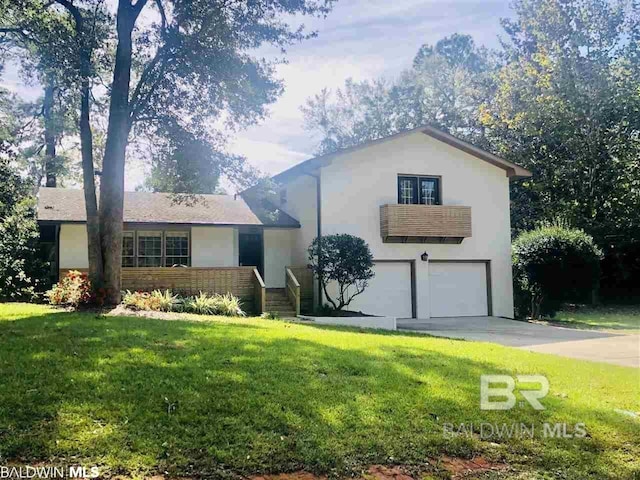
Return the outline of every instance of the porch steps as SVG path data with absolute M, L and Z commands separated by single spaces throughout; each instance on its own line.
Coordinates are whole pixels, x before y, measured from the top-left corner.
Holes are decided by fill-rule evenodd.
M 291 304 L 284 288 L 268 288 L 266 291 L 266 311 L 272 313 L 277 313 L 280 317 L 285 318 L 289 317 L 290 318 L 296 317 L 295 307 Z

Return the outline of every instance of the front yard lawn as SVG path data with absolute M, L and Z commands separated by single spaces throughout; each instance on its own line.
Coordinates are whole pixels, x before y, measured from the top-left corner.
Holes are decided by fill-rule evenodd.
M 630 412 L 640 412 L 640 370 L 537 354 L 495 345 L 403 334 L 367 332 L 256 319 L 215 319 L 211 321 L 171 321 L 134 317 L 108 317 L 87 313 L 70 313 L 43 306 L 0 304 L 0 464 L 70 464 L 99 465 L 103 475 L 217 477 L 303 470 L 339 476 L 360 472 L 370 464 L 435 464 L 443 456 L 470 458 L 475 455 L 511 466 L 509 471 L 491 473 L 492 478 L 631 478 L 640 471 L 640 420 Z M 520 402 L 510 411 L 480 411 L 479 402 L 481 374 L 543 374 L 550 380 L 550 393 L 542 401 L 546 409 L 539 412 Z M 535 426 L 535 438 L 480 438 L 478 431 L 482 423 Z M 578 423 L 586 423 L 586 438 L 542 438 L 542 422 L 565 423 L 570 434 Z M 444 436 L 443 424 L 474 424 L 471 435 Z
M 593 307 L 587 306 L 576 309 L 566 309 L 557 313 L 551 322 L 555 322 L 562 326 L 580 328 L 610 330 L 618 330 L 634 332 L 640 332 L 640 305 L 613 305 Z

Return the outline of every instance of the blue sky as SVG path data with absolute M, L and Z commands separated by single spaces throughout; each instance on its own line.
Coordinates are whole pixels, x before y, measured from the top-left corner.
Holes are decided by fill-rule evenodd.
M 340 87 L 348 77 L 360 80 L 383 76 L 392 78 L 409 66 L 418 48 L 424 43 L 434 43 L 441 38 L 456 32 L 472 35 L 477 43 L 492 47 L 498 46 L 498 35 L 502 34 L 499 19 L 511 15 L 508 0 L 456 0 L 444 1 L 422 0 L 339 0 L 326 19 L 314 19 L 306 24 L 318 32 L 318 37 L 290 47 L 287 57 L 289 64 L 278 66 L 278 74 L 285 82 L 285 93 L 270 109 L 270 117 L 259 125 L 239 134 L 231 147 L 232 151 L 245 155 L 251 163 L 266 173 L 274 174 L 313 155 L 319 140 L 303 129 L 300 107 L 308 97 L 313 95 L 325 86 L 331 88 Z M 15 72 L 5 71 L 2 84 L 24 96 L 32 98 L 40 93 L 38 87 L 22 87 Z M 143 181 L 145 170 L 131 164 L 127 177 L 126 190 L 130 190 Z

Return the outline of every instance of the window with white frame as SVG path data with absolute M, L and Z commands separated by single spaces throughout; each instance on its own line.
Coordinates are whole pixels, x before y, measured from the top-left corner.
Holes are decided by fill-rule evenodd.
M 137 247 L 138 267 L 158 267 L 162 265 L 162 257 L 163 231 L 137 231 Z
M 398 204 L 413 204 L 436 205 L 441 205 L 440 177 L 420 176 L 398 175 Z
M 174 266 L 189 266 L 189 236 L 188 232 L 172 231 L 167 231 L 165 234 L 165 266 L 169 267 Z
M 190 266 L 190 242 L 189 231 L 171 230 L 138 230 L 123 232 L 122 255 L 122 267 L 131 267 Z
M 133 267 L 136 265 L 135 248 L 135 233 L 130 231 L 123 232 L 122 255 L 122 267 Z

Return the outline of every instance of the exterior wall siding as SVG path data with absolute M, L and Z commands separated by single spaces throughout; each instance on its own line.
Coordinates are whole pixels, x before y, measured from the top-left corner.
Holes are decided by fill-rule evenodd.
M 285 268 L 291 264 L 292 256 L 292 246 L 295 230 L 279 229 L 265 229 L 263 234 L 264 236 L 264 272 L 265 276 L 264 281 L 267 288 L 285 288 Z
M 191 259 L 191 265 L 194 267 L 233 267 L 239 265 L 238 250 L 239 252 L 237 229 L 233 227 L 193 226 L 191 229 L 191 244 L 192 248 Z
M 430 317 L 428 262 L 420 261 L 420 255 L 426 251 L 430 259 L 453 260 L 491 260 L 493 315 L 513 318 L 513 303 L 510 236 L 509 181 L 505 171 L 424 134 L 416 133 L 346 154 L 321 170 L 322 180 L 322 234 L 347 233 L 363 237 L 369 244 L 375 259 L 416 259 L 417 316 L 424 319 Z M 397 203 L 397 174 L 442 176 L 441 184 L 443 205 L 472 206 L 472 237 L 466 239 L 460 244 L 413 244 L 383 243 L 380 232 L 380 205 Z
M 64 269 L 83 269 L 88 268 L 88 243 L 86 226 L 83 224 L 62 224 L 60 227 L 59 245 L 60 263 L 59 268 Z
M 292 236 L 291 251 L 292 259 L 292 265 L 308 265 L 307 249 L 317 234 L 316 193 L 316 179 L 307 175 L 302 175 L 284 186 L 286 192 L 287 202 L 278 206 L 300 222 L 301 228 L 295 230 Z
M 233 227 L 195 226 L 191 228 L 191 266 L 196 267 L 234 267 L 239 265 L 239 257 L 238 234 L 237 229 Z M 88 268 L 87 230 L 85 224 L 62 224 L 60 231 L 60 269 L 81 269 Z M 155 225 L 149 229 L 163 229 L 163 225 Z

